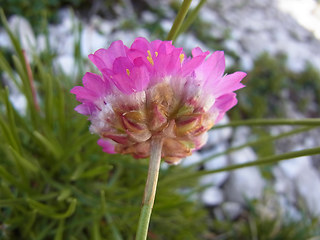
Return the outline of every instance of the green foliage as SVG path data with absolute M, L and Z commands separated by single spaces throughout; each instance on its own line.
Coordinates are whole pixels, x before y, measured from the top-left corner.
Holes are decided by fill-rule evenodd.
M 53 22 L 57 22 L 59 20 L 57 14 L 58 10 L 62 7 L 68 6 L 76 8 L 80 6 L 84 7 L 86 2 L 87 1 L 81 0 L 34 0 L 30 1 L 18 0 L 0 0 L 0 6 L 5 7 L 5 11 L 9 16 L 14 14 L 18 15 L 23 16 L 29 20 L 31 24 L 35 27 L 39 27 L 39 23 L 42 21 L 45 16 L 49 21 Z
M 288 101 L 292 102 L 298 109 L 302 113 L 309 117 L 317 117 L 318 113 L 316 105 L 320 103 L 320 72 L 309 64 L 303 72 L 297 73 L 289 70 L 286 65 L 286 57 L 280 55 L 275 58 L 270 56 L 266 53 L 264 53 L 255 61 L 253 69 L 244 80 L 245 88 L 241 90 L 241 94 L 239 94 L 239 103 L 237 108 L 231 110 L 230 114 L 233 119 L 250 118 L 263 118 L 286 117 L 285 114 L 284 107 Z
M 320 233 L 318 219 L 305 216 L 300 220 L 296 220 L 290 219 L 286 214 L 281 214 L 281 211 L 273 209 L 264 209 L 263 203 L 251 202 L 248 209 L 242 212 L 238 219 L 231 221 L 229 220 L 227 215 L 225 215 L 223 220 L 214 220 L 211 227 L 213 234 L 214 232 L 215 239 L 223 240 L 244 239 L 274 240 L 279 240 L 288 239 L 292 240 L 311 239 L 319 239 Z
M 12 92 L 6 87 L 1 86 L 0 97 L 0 175 L 0 239 L 40 240 L 45 239 L 134 239 L 147 171 L 147 160 L 135 160 L 128 156 L 104 154 L 96 142 L 97 136 L 89 134 L 87 118 L 78 114 L 73 109 L 77 104 L 74 96 L 69 93 L 70 89 L 80 81 L 82 73 L 75 77 L 76 81 L 52 69 L 54 57 L 50 50 L 40 57 L 35 54 L 30 64 L 26 61 L 18 40 L 7 29 L 16 50 L 11 61 L 0 51 L 0 68 L 2 73 L 6 73 L 27 100 L 27 108 L 25 113 L 18 112 L 14 107 L 9 97 Z M 197 181 L 183 181 L 170 185 L 161 184 L 168 176 L 189 171 L 179 168 L 169 168 L 160 172 L 160 182 L 149 233 L 156 239 L 195 239 L 203 233 L 206 226 L 201 224 L 195 226 L 193 222 L 204 222 L 205 218 L 204 210 L 187 195 L 178 191 L 183 187 L 194 187 Z M 4 26 L 7 27 L 4 17 Z

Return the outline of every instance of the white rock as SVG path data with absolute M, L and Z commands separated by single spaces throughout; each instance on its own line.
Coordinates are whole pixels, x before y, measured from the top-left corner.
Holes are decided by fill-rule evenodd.
M 217 24 L 218 21 L 220 21 L 222 20 L 218 18 L 217 12 L 216 12 L 209 8 L 203 7 L 200 11 L 199 17 L 200 17 L 203 22 L 213 24 Z
M 240 204 L 236 202 L 225 202 L 221 207 L 224 214 L 229 218 L 227 219 L 234 220 L 236 218 L 241 214 L 242 208 Z
M 225 62 L 226 68 L 230 68 L 230 67 L 234 66 L 235 62 L 234 58 L 226 54 L 225 57 Z
M 141 17 L 143 22 L 148 23 L 153 23 L 157 20 L 157 16 L 153 13 L 149 11 L 144 11 L 143 13 L 142 11 Z
M 195 151 L 196 152 L 193 152 L 191 156 L 189 156 L 182 160 L 181 165 L 187 167 L 191 165 L 198 164 L 203 158 L 199 152 Z
M 215 186 L 219 186 L 223 184 L 229 176 L 229 172 L 219 172 L 221 173 L 210 174 L 203 176 L 200 180 L 201 184 L 206 185 L 206 184 L 210 184 Z M 205 170 L 213 170 L 225 167 L 229 164 L 228 163 L 227 155 L 223 155 L 216 157 L 213 159 L 204 163 L 204 166 Z M 206 158 L 215 154 L 222 152 L 226 150 L 226 145 L 221 144 L 217 146 L 213 149 L 209 151 L 209 150 L 202 152 L 202 158 Z
M 294 220 L 299 221 L 302 219 L 302 215 L 292 203 L 293 202 L 288 201 L 288 199 L 284 196 L 280 196 L 278 197 L 278 201 L 279 203 L 281 208 L 282 208 L 285 215 L 287 217 Z
M 320 177 L 318 172 L 314 169 L 310 167 L 311 168 L 306 168 L 302 171 L 300 171 L 295 181 L 299 195 L 304 199 L 309 210 L 312 215 L 319 216 L 320 214 Z
M 238 128 L 234 131 L 233 136 L 232 147 L 241 145 L 247 143 L 250 139 L 251 130 L 250 127 L 244 126 L 240 126 L 242 127 L 236 127 Z
M 67 75 L 71 75 L 76 73 L 75 60 L 73 56 L 69 55 L 61 55 L 56 58 L 54 62 L 54 65 L 56 69 L 60 69 Z
M 294 180 L 299 174 L 312 168 L 311 156 L 304 156 L 302 157 L 296 158 L 285 161 L 281 161 L 278 165 L 284 173 L 289 179 Z
M 45 35 L 41 34 L 37 36 L 37 52 L 42 52 L 46 50 L 47 48 L 46 39 Z
M 169 20 L 165 19 L 160 21 L 160 25 L 161 27 L 164 31 L 169 33 L 170 30 L 172 26 L 172 22 L 173 24 L 172 20 Z
M 230 139 L 232 135 L 232 129 L 231 127 L 227 127 L 225 128 L 215 129 L 211 131 L 208 132 L 208 140 L 205 146 L 206 147 L 210 147 L 215 146 L 220 143 L 226 141 Z M 221 125 L 228 124 L 230 121 L 226 114 L 217 125 Z
M 91 26 L 84 26 L 83 30 L 81 34 L 81 52 L 82 56 L 86 57 L 90 54 L 93 53 L 100 48 L 104 48 L 108 47 L 107 44 L 107 40 L 106 36 L 100 34 Z
M 8 35 L 7 35 L 5 31 L 0 29 L 0 47 L 7 48 L 12 48 L 10 39 Z
M 293 181 L 287 177 L 280 167 L 279 166 L 275 166 L 272 171 L 275 178 L 274 187 L 274 189 L 277 194 L 281 194 L 285 196 L 290 202 L 295 203 L 296 199 L 295 192 L 295 186 Z
M 9 98 L 14 107 L 21 115 L 25 115 L 27 106 L 27 102 L 26 97 L 22 94 L 10 94 Z
M 201 195 L 201 198 L 203 203 L 208 206 L 213 206 L 221 204 L 223 201 L 224 200 L 223 193 L 219 188 L 212 186 L 207 188 L 206 188 Z
M 229 50 L 232 51 L 240 56 L 241 55 L 243 51 L 241 46 L 239 42 L 235 40 L 231 39 L 229 39 L 224 42 L 224 46 Z
M 30 24 L 29 23 L 26 19 L 20 16 L 15 15 L 9 18 L 9 26 L 13 33 L 17 36 L 20 41 L 21 45 L 21 47 L 25 50 L 28 57 L 29 61 L 33 59 L 31 59 L 31 54 L 35 48 L 36 46 L 36 39 L 33 31 Z
M 186 34 L 181 34 L 178 39 L 176 45 L 179 46 L 183 47 L 186 51 L 190 51 L 194 48 L 196 47 L 200 47 L 202 50 L 203 51 L 210 51 L 210 49 L 195 37 L 193 34 L 188 33 Z
M 250 71 L 252 70 L 254 66 L 254 62 L 252 56 L 251 56 L 248 54 L 245 54 L 241 55 L 240 63 L 242 68 L 244 68 L 242 69 L 246 71 Z
M 245 168 L 236 170 L 230 173 L 230 176 L 224 187 L 225 187 L 226 198 L 229 200 L 240 203 L 245 203 L 245 199 L 258 199 L 262 197 L 263 191 L 266 184 L 264 179 L 262 177 L 258 168 L 254 167 Z M 252 149 L 248 147 L 240 150 L 231 154 L 230 155 L 231 162 L 234 164 L 239 164 L 252 161 L 254 159 L 256 159 L 256 155 Z

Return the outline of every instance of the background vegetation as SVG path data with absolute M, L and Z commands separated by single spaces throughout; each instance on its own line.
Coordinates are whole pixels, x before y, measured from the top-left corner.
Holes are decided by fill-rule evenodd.
M 0 182 L 0 239 L 22 240 L 63 239 L 77 240 L 88 239 L 134 239 L 147 170 L 148 160 L 136 160 L 128 156 L 105 154 L 96 143 L 97 137 L 89 133 L 86 117 L 78 115 L 73 109 L 77 104 L 74 96 L 68 93 L 73 86 L 79 84 L 84 73 L 82 60 L 78 56 L 80 44 L 75 44 L 75 55 L 78 71 L 75 77 L 70 77 L 52 68 L 55 54 L 50 48 L 39 56 L 35 51 L 31 59 L 27 59 L 17 38 L 13 35 L 7 25 L 4 15 L 2 15 L 2 23 L 9 35 L 14 48 L 14 53 L 4 48 L 0 52 L 0 71 L 2 78 L 0 96 Z M 231 219 L 226 216 L 218 220 L 212 213 L 212 209 L 204 208 L 199 200 L 199 194 L 205 187 L 198 184 L 199 177 L 185 178 L 180 176 L 192 175 L 199 166 L 186 168 L 179 165 L 161 169 L 158 190 L 149 233 L 150 239 L 177 239 L 306 239 L 320 235 L 318 221 L 307 215 L 300 221 L 289 219 L 284 215 L 278 215 L 267 219 L 257 210 L 262 203 L 254 202 L 248 203 L 248 208 L 236 219 Z M 231 111 L 231 119 L 278 117 L 284 117 L 280 102 L 291 101 L 295 102 L 306 116 L 315 117 L 318 113 L 308 107 L 313 100 L 320 104 L 320 74 L 310 65 L 303 73 L 297 74 L 290 71 L 285 67 L 285 56 L 280 56 L 276 59 L 263 54 L 255 63 L 254 68 L 247 77 L 247 86 L 239 96 L 239 106 Z M 0 0 L 0 5 L 5 7 L 6 14 L 21 14 L 28 18 L 35 27 L 43 15 L 51 21 L 57 21 L 57 10 L 66 5 L 85 8 L 87 3 L 81 0 L 51 1 L 38 1 L 32 2 Z M 27 107 L 25 112 L 16 109 L 12 95 L 16 89 L 27 99 Z M 108 0 L 104 6 L 111 13 L 116 14 Z M 206 41 L 217 46 L 222 39 L 207 39 Z M 165 34 L 155 26 L 146 26 L 156 30 L 160 36 Z M 301 90 L 310 98 L 301 98 Z M 140 0 L 138 6 L 149 5 Z M 289 95 L 282 95 L 285 88 Z M 124 4 L 121 0 L 116 4 Z

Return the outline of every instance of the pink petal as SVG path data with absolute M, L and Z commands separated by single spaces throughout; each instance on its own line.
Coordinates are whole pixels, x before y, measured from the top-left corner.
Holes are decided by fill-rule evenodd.
M 133 84 L 131 78 L 126 74 L 128 73 L 118 73 L 120 74 L 113 75 L 112 80 L 115 85 L 121 92 L 126 94 L 130 94 L 134 92 L 133 89 Z
M 84 87 L 96 93 L 96 94 L 100 96 L 104 95 L 111 90 L 110 84 L 108 81 L 104 81 L 99 75 L 93 73 L 87 72 L 82 79 Z
M 76 87 L 72 88 L 70 92 L 76 95 L 76 99 L 81 102 L 94 102 L 98 97 L 98 95 L 94 92 L 84 87 L 78 86 L 74 86 Z
M 91 115 L 95 109 L 95 106 L 92 104 L 82 103 L 84 104 L 81 104 L 76 107 L 75 108 L 74 110 L 81 114 L 86 115 Z
M 209 51 L 203 52 L 200 47 L 195 47 L 197 48 L 192 49 L 192 56 L 195 57 L 200 56 L 198 55 L 203 55 L 207 56 L 210 52 Z
M 207 74 L 208 79 L 204 79 L 210 81 L 214 81 L 214 80 L 222 77 L 224 73 L 225 69 L 225 63 L 224 52 L 222 51 L 215 51 L 206 61 L 204 64 L 205 65 L 205 69 L 204 70 Z
M 137 50 L 146 54 L 147 54 L 147 51 L 151 49 L 150 43 L 145 38 L 141 37 L 137 38 L 136 39 L 132 44 L 130 49 L 133 50 Z
M 227 75 L 221 79 L 217 85 L 213 89 L 213 94 L 217 97 L 221 96 L 227 93 L 232 92 L 239 89 L 244 87 L 244 85 L 239 82 L 246 76 L 246 73 L 242 72 L 235 72 L 235 73 L 228 75 Z
M 126 55 L 127 47 L 122 44 L 124 43 L 120 40 L 112 43 L 108 49 L 101 49 L 97 50 L 94 54 L 91 54 L 88 56 L 91 61 L 95 64 L 100 71 L 101 71 L 105 68 L 112 69 L 114 60 L 119 57 L 127 56 Z
M 182 76 L 186 76 L 193 72 L 194 70 L 202 64 L 205 59 L 206 55 L 199 55 L 195 57 L 194 57 L 190 60 L 184 62 L 180 71 L 180 73 Z
M 212 108 L 213 111 L 218 111 L 218 116 L 215 122 L 216 123 L 220 121 L 223 117 L 226 112 L 230 109 L 237 104 L 236 94 L 234 93 L 230 93 L 219 97 L 220 98 L 217 98 L 215 103 Z
M 133 67 L 133 63 L 126 57 L 119 57 L 115 59 L 113 63 L 113 69 L 112 67 L 114 74 L 123 73 L 127 74 L 127 68 L 129 71 Z
M 148 86 L 150 79 L 150 75 L 148 69 L 146 68 L 147 67 L 143 65 L 139 67 L 134 67 L 131 72 L 130 76 L 134 83 L 134 89 L 137 91 L 142 91 Z
M 150 43 L 151 44 L 151 48 L 155 51 L 153 52 L 157 52 L 159 48 L 160 44 L 161 46 L 162 41 L 160 40 L 155 40 Z
M 97 141 L 98 145 L 102 147 L 104 152 L 111 154 L 115 154 L 116 152 L 115 153 L 115 148 L 114 144 L 113 144 L 109 141 L 104 139 L 100 139 Z

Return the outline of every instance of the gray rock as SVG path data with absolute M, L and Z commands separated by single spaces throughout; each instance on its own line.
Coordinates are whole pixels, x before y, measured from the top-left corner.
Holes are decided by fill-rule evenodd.
M 266 184 L 264 179 L 262 177 L 258 168 L 254 167 L 250 167 L 248 168 L 244 168 L 236 170 L 230 173 L 230 176 L 224 187 L 226 196 L 228 200 L 244 204 L 246 199 L 258 199 L 262 197 L 263 191 Z M 230 155 L 231 162 L 234 164 L 239 164 L 252 161 L 254 159 L 256 159 L 256 155 L 251 148 L 244 148 Z
M 203 176 L 200 181 L 203 185 L 207 184 L 211 184 L 215 186 L 220 186 L 225 182 L 229 175 L 229 172 L 219 172 L 221 173 L 210 174 Z M 225 167 L 228 165 L 228 160 L 227 155 L 223 155 L 216 157 L 213 159 L 204 163 L 204 166 L 205 170 L 213 170 Z M 208 150 L 204 152 L 202 152 L 202 158 L 206 158 L 215 154 L 222 152 L 226 150 L 226 145 L 221 144 L 210 150 Z
M 34 50 L 36 50 L 37 43 L 36 40 L 34 33 L 30 24 L 26 19 L 20 16 L 15 15 L 10 17 L 9 22 L 9 27 L 13 33 L 17 36 L 21 44 L 22 49 L 24 49 L 26 53 L 29 60 L 30 61 L 32 60 L 31 55 Z
M 108 47 L 107 43 L 107 39 L 106 36 L 99 34 L 92 26 L 88 26 L 88 25 L 83 27 L 83 30 L 81 34 L 81 52 L 82 56 L 86 57 L 90 54 L 93 53 L 100 48 L 104 48 Z
M 231 127 L 227 127 L 225 128 L 215 129 L 213 130 L 208 132 L 208 140 L 204 148 L 207 148 L 214 147 L 219 144 L 230 139 L 232 135 L 232 129 Z M 217 125 L 222 125 L 227 124 L 230 122 L 228 117 L 225 115 Z
M 201 195 L 202 202 L 207 206 L 215 206 L 221 204 L 223 201 L 224 200 L 223 193 L 219 188 L 212 186 L 207 188 L 206 188 Z
M 186 158 L 182 160 L 181 165 L 187 167 L 189 167 L 191 165 L 198 164 L 203 158 L 199 152 L 195 151 L 196 152 L 193 152 L 191 156 L 189 156 Z
M 241 204 L 240 204 L 236 202 L 226 202 L 222 204 L 221 208 L 225 215 L 228 219 L 233 220 L 237 218 L 241 213 L 242 212 L 242 208 Z

